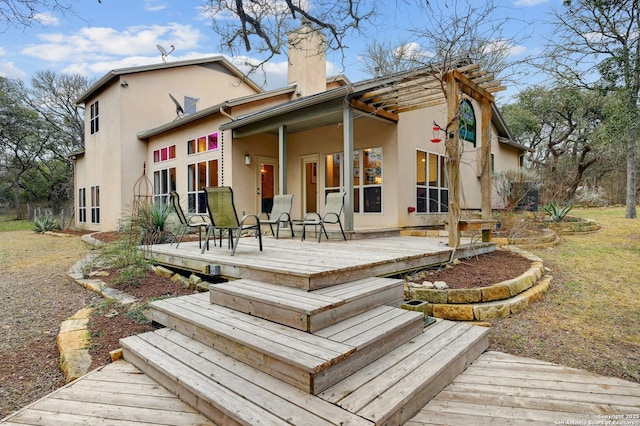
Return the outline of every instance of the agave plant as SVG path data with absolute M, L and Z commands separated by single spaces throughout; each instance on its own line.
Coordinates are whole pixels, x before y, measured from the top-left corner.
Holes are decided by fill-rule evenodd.
M 541 205 L 541 209 L 546 212 L 549 216 L 551 221 L 555 222 L 559 222 L 563 221 L 566 216 L 571 210 L 574 206 L 571 204 L 562 205 L 559 203 L 551 202 L 547 204 L 542 206 Z
M 59 230 L 60 226 L 58 222 L 50 217 L 46 216 L 42 216 L 37 218 L 34 222 L 34 231 L 38 233 L 42 233 L 53 230 Z

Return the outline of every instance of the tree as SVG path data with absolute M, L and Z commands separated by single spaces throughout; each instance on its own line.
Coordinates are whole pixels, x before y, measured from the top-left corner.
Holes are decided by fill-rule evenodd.
M 407 71 L 418 66 L 424 65 L 425 61 L 428 60 L 417 43 L 404 41 L 398 44 L 387 41 L 382 41 L 375 40 L 367 44 L 367 52 L 363 55 L 365 71 L 372 76 L 381 76 L 390 75 L 398 72 Z
M 345 46 L 345 37 L 353 31 L 357 31 L 374 16 L 376 8 L 388 5 L 380 0 L 316 0 L 309 2 L 298 0 L 205 0 L 205 11 L 212 19 L 212 28 L 221 38 L 221 48 L 235 57 L 243 57 L 242 52 L 254 52 L 254 56 L 264 57 L 263 61 L 257 64 L 253 61 L 247 60 L 247 64 L 254 70 L 276 55 L 281 54 L 287 45 L 289 33 L 303 24 L 308 23 L 326 33 L 327 48 L 334 50 L 342 50 Z
M 636 160 L 637 142 L 640 131 L 638 101 L 640 88 L 640 0 L 609 1 L 605 0 L 563 0 L 564 9 L 555 12 L 556 28 L 549 42 L 547 59 L 541 66 L 546 70 L 555 73 L 558 79 L 576 86 L 590 89 L 620 92 L 626 100 L 626 115 L 633 118 L 625 121 L 631 126 L 617 139 L 625 146 L 627 159 L 626 218 L 636 218 L 637 180 Z
M 21 207 L 21 180 L 29 171 L 37 167 L 38 161 L 44 151 L 49 138 L 47 127 L 36 112 L 26 107 L 24 103 L 25 93 L 24 85 L 19 81 L 0 77 L 0 173 L 5 176 L 10 177 L 11 186 L 13 194 L 13 202 L 16 208 L 17 219 L 23 219 L 25 211 Z
M 507 61 L 509 51 L 517 41 L 514 37 L 504 37 L 503 30 L 509 22 L 510 18 L 494 18 L 496 7 L 492 0 L 484 2 L 446 2 L 444 8 L 430 3 L 423 7 L 423 11 L 432 17 L 421 27 L 412 30 L 413 43 L 402 48 L 394 49 L 385 55 L 375 43 L 370 46 L 365 62 L 368 70 L 379 70 L 382 75 L 393 73 L 411 64 L 429 67 L 442 95 L 447 103 L 448 118 L 446 123 L 436 123 L 448 136 L 445 142 L 448 186 L 449 244 L 456 247 L 460 242 L 458 224 L 461 218 L 461 200 L 464 196 L 460 181 L 460 165 L 464 151 L 464 146 L 458 132 L 460 87 L 464 85 L 454 80 L 452 71 L 467 66 L 479 64 L 478 76 L 484 72 L 482 90 L 466 91 L 467 95 L 473 98 L 481 104 L 483 129 L 488 132 L 490 109 L 490 103 L 493 99 L 491 93 L 504 89 L 499 82 L 494 80 L 494 76 L 505 72 L 513 63 Z M 482 197 L 482 219 L 490 219 L 491 213 L 490 143 L 482 145 L 480 160 Z M 433 87 L 423 87 L 424 90 L 434 90 Z M 483 139 L 489 141 L 488 134 Z
M 6 31 L 9 27 L 24 28 L 29 27 L 38 21 L 38 16 L 49 12 L 67 14 L 73 14 L 73 9 L 71 5 L 58 0 L 0 0 L 0 32 Z M 97 1 L 101 4 L 101 0 Z
M 46 201 L 56 212 L 62 209 L 68 201 L 73 198 L 73 164 L 69 157 L 72 153 L 82 150 L 84 145 L 84 121 L 82 112 L 75 104 L 75 100 L 91 86 L 92 80 L 77 74 L 57 74 L 51 71 L 39 71 L 31 81 L 31 88 L 25 101 L 30 108 L 36 111 L 49 128 L 50 134 L 50 140 L 40 158 L 42 162 L 38 169 L 38 173 L 43 176 L 47 192 Z
M 93 81 L 84 76 L 77 74 L 57 74 L 52 71 L 38 71 L 31 82 L 31 88 L 28 92 L 27 104 L 38 113 L 52 128 L 55 133 L 54 146 L 49 147 L 49 154 L 63 161 L 70 154 L 84 148 L 84 121 L 82 111 L 76 106 L 75 101 L 92 85 Z
M 592 92 L 571 87 L 556 87 L 551 89 L 535 86 L 523 91 L 517 95 L 516 102 L 502 107 L 503 114 L 514 136 L 532 150 L 526 157 L 527 162 L 532 165 L 542 179 L 543 197 L 551 201 L 569 201 L 573 199 L 578 188 L 583 182 L 588 169 L 601 159 L 602 144 L 601 137 L 606 127 L 610 104 L 609 100 L 603 96 L 595 96 Z
M 79 75 L 58 74 L 48 71 L 36 73 L 29 90 L 21 81 L 3 79 L 0 87 L 0 173 L 10 179 L 13 196 L 11 202 L 17 209 L 19 215 L 25 214 L 20 207 L 23 200 L 34 202 L 45 202 L 56 212 L 62 209 L 73 196 L 73 165 L 69 155 L 82 149 L 84 137 L 84 121 L 81 111 L 76 108 L 75 101 L 92 83 L 86 78 Z

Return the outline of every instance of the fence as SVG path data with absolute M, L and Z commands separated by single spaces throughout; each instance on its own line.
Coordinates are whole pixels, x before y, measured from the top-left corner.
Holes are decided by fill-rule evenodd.
M 52 208 L 42 207 L 33 207 L 28 204 L 28 217 L 30 221 L 35 221 L 42 217 L 50 218 L 58 221 L 60 225 L 61 229 L 65 229 L 69 225 L 70 225 L 73 219 L 73 207 L 68 207 L 61 210 L 58 213 L 54 214 L 54 210 Z

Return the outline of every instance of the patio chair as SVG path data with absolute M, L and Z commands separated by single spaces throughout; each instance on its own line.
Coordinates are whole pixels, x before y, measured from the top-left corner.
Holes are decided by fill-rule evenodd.
M 328 240 L 328 235 L 326 231 L 325 224 L 338 224 L 340 228 L 343 238 L 346 242 L 346 237 L 341 223 L 340 216 L 344 207 L 344 198 L 347 194 L 343 192 L 341 193 L 329 193 L 326 198 L 326 202 L 323 216 L 316 212 L 307 213 L 304 219 L 298 224 L 302 225 L 302 240 L 304 240 L 306 236 L 306 227 L 311 225 L 316 226 L 320 225 L 320 232 L 318 232 L 318 242 L 320 242 L 323 231 L 325 236 Z
M 287 194 L 283 195 L 275 195 L 273 199 L 273 205 L 270 213 L 261 213 L 259 216 L 266 215 L 268 219 L 262 219 L 260 224 L 269 224 L 272 234 L 276 236 L 276 239 L 279 239 L 279 230 L 281 224 L 288 224 L 291 231 L 292 237 L 294 237 L 293 226 L 290 214 L 292 207 L 293 194 Z M 273 231 L 273 225 L 276 225 L 276 232 Z
M 219 231 L 220 244 L 222 247 L 222 235 L 225 230 L 228 232 L 228 245 L 232 250 L 231 257 L 235 254 L 236 249 L 241 237 L 242 232 L 246 230 L 256 230 L 260 251 L 262 251 L 262 237 L 260 227 L 260 220 L 258 215 L 246 215 L 239 221 L 233 199 L 233 190 L 229 187 L 206 187 L 203 190 L 205 196 L 210 223 L 207 230 L 206 238 L 206 242 L 201 249 L 202 254 L 208 247 L 209 238 L 213 235 L 215 244 L 215 230 Z M 255 219 L 255 224 L 245 224 L 246 219 Z M 236 232 L 237 236 L 234 243 L 234 232 Z
M 192 229 L 197 228 L 199 233 L 199 247 L 202 248 L 202 228 L 206 231 L 209 225 L 206 215 L 202 214 L 197 214 L 185 215 L 180 204 L 180 199 L 178 194 L 175 190 L 170 193 L 170 199 L 176 214 L 180 222 L 180 225 L 178 231 L 179 235 L 177 241 L 176 248 L 177 248 L 186 234 Z

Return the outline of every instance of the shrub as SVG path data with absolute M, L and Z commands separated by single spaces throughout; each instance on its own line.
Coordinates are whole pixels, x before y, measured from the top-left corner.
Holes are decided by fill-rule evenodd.
M 555 222 L 559 222 L 563 221 L 565 217 L 573 207 L 573 204 L 562 205 L 559 203 L 551 202 L 541 207 L 542 210 L 546 212 L 549 216 L 551 221 Z
M 53 230 L 57 230 L 61 229 L 59 223 L 55 220 L 50 217 L 45 216 L 41 216 L 34 221 L 34 231 L 38 233 L 42 233 Z
M 607 196 L 605 192 L 602 187 L 596 186 L 582 186 L 577 189 L 575 196 L 575 200 L 579 205 L 591 207 L 599 207 L 608 205 Z

